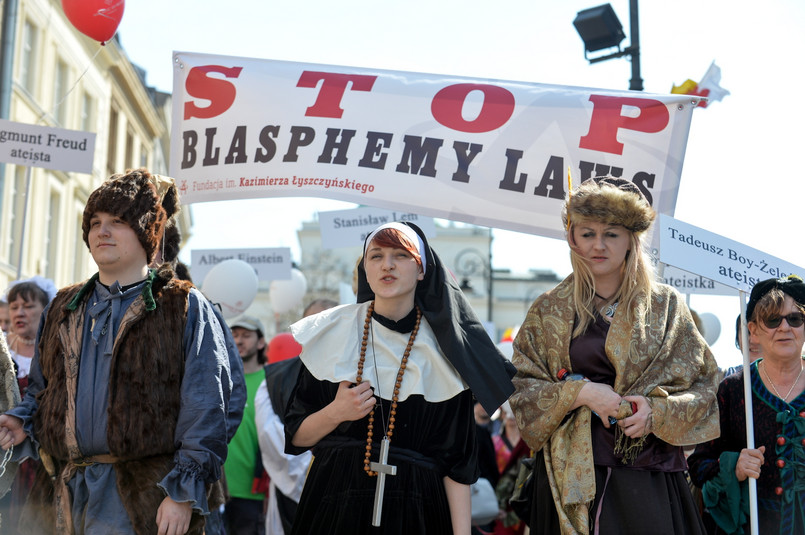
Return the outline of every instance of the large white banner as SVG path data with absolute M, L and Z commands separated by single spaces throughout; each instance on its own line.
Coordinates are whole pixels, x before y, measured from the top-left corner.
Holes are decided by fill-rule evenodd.
M 174 56 L 173 124 L 170 168 L 185 203 L 259 197 L 304 196 L 320 197 L 554 237 L 563 236 L 559 213 L 567 191 L 567 171 L 570 166 L 575 184 L 592 176 L 610 174 L 632 180 L 646 195 L 658 212 L 673 214 L 692 112 L 700 98 L 683 95 L 662 95 L 370 69 L 177 52 Z

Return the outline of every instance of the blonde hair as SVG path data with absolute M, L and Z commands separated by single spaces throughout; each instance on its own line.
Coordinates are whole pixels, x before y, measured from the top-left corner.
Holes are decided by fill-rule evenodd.
M 655 276 L 644 242 L 644 236 L 655 218 L 656 214 L 642 192 L 635 184 L 618 177 L 605 176 L 585 180 L 577 189 L 570 193 L 563 207 L 561 216 L 566 229 L 569 243 L 576 245 L 572 230 L 576 224 L 587 221 L 619 226 L 629 233 L 630 245 L 622 270 L 621 283 L 615 294 L 609 297 L 608 304 L 617 302 L 630 323 L 642 315 L 644 319 L 648 309 L 632 310 L 639 295 L 650 299 Z M 573 338 L 581 336 L 595 320 L 595 310 L 594 301 L 596 293 L 594 277 L 586 261 L 571 246 L 571 264 L 573 268 L 573 296 L 577 321 L 572 334 Z
M 644 242 L 644 233 L 637 233 L 624 229 L 630 236 L 630 248 L 623 265 L 621 283 L 615 294 L 608 299 L 610 303 L 619 302 L 618 308 L 627 315 L 627 321 L 632 322 L 641 315 L 645 318 L 648 309 L 638 310 L 633 309 L 633 305 L 638 296 L 644 295 L 648 301 L 651 296 L 655 274 L 646 250 Z M 593 276 L 588 264 L 582 257 L 571 248 L 570 254 L 573 271 L 573 300 L 577 320 L 572 335 L 572 339 L 582 335 L 595 320 L 595 284 Z M 567 231 L 572 241 L 573 222 Z

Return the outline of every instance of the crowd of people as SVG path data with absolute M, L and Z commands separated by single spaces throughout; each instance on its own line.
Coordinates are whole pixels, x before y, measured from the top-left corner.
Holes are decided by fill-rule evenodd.
M 795 275 L 761 281 L 753 287 L 745 312 L 746 328 L 736 323 L 736 343 L 748 342 L 749 366 L 721 372 L 688 307 L 676 290 L 657 282 L 644 242 L 657 215 L 640 189 L 627 180 L 607 176 L 587 180 L 569 192 L 561 212 L 573 273 L 533 302 L 514 340 L 512 357 L 501 354 L 421 229 L 410 223 L 386 223 L 367 235 L 355 272 L 355 303 L 313 300 L 289 332 L 270 337 L 261 320 L 249 314 L 227 319 L 194 285 L 179 259 L 178 192 L 172 181 L 140 169 L 110 177 L 89 196 L 82 219 L 83 238 L 99 271 L 88 280 L 60 289 L 43 277 L 18 280 L 9 287 L 0 306 L 0 448 L 0 533 L 87 534 L 498 534 L 744 534 L 757 521 L 762 534 L 805 534 L 805 282 Z M 745 381 L 750 385 L 753 422 L 747 441 Z M 491 500 L 492 515 L 475 515 L 480 499 Z M 749 480 L 757 483 L 757 509 L 750 511 Z M 494 489 L 492 497 L 481 491 L 480 481 Z

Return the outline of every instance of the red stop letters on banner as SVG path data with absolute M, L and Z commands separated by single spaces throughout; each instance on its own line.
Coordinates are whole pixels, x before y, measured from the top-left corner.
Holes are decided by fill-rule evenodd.
M 670 115 L 665 104 L 657 99 L 598 95 L 593 94 L 588 97 L 593 104 L 588 133 L 579 139 L 579 148 L 622 155 L 624 146 L 617 138 L 620 129 L 651 134 L 660 132 L 670 124 Z M 450 85 L 439 90 L 431 100 L 431 112 L 434 119 L 444 126 L 456 131 L 471 133 L 489 132 L 505 125 L 514 112 L 515 96 L 503 87 L 485 84 L 462 83 Z M 187 93 L 192 97 L 209 101 L 209 105 L 202 107 L 189 100 L 184 106 L 184 119 L 197 118 L 207 119 L 216 117 L 227 111 L 235 101 L 237 92 L 234 84 L 222 78 L 210 76 L 212 72 L 228 78 L 238 78 L 243 67 L 227 67 L 218 65 L 192 67 L 185 82 Z M 302 71 L 296 87 L 313 89 L 319 87 L 314 104 L 306 109 L 305 116 L 333 118 L 341 118 L 344 112 L 341 103 L 347 89 L 366 92 L 371 91 L 378 76 L 312 71 Z M 472 120 L 466 120 L 461 113 L 467 97 L 473 91 L 483 92 L 484 100 L 478 116 Z M 638 112 L 635 116 L 623 115 L 624 108 L 635 108 Z
M 322 85 L 317 98 L 313 106 L 307 108 L 305 115 L 317 117 L 341 118 L 344 110 L 340 106 L 348 82 L 352 82 L 352 90 L 370 92 L 378 76 L 364 75 L 353 75 L 312 71 L 303 71 L 296 87 L 315 88 L 320 80 Z
M 617 138 L 618 130 L 624 129 L 648 133 L 657 133 L 663 130 L 669 124 L 670 118 L 666 105 L 660 101 L 646 98 L 617 97 L 598 95 L 590 95 L 589 99 L 594 105 L 588 133 L 580 139 L 580 148 L 622 155 L 624 146 Z M 639 115 L 635 117 L 622 116 L 624 106 L 636 107 L 639 111 Z
M 434 118 L 442 125 L 457 131 L 472 133 L 480 133 L 492 131 L 504 125 L 511 117 L 514 111 L 515 99 L 511 92 L 501 87 L 483 84 L 455 84 L 444 88 L 437 92 L 431 103 L 431 111 Z M 484 93 L 484 102 L 478 117 L 472 121 L 466 121 L 462 115 L 462 108 L 469 93 L 476 90 Z
M 192 68 L 189 73 L 185 82 L 185 87 L 189 95 L 196 98 L 210 100 L 210 105 L 201 108 L 191 101 L 184 104 L 184 120 L 194 117 L 201 118 L 213 118 L 223 113 L 231 107 L 236 97 L 236 89 L 235 85 L 219 78 L 208 77 L 208 73 L 213 72 L 222 74 L 228 78 L 237 78 L 242 71 L 242 67 L 228 67 L 217 65 L 206 65 Z

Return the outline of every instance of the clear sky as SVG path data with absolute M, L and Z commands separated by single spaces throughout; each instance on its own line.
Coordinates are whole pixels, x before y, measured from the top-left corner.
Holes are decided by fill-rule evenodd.
M 503 0 L 496 2 L 473 0 L 410 0 L 403 2 L 369 0 L 272 2 L 261 0 L 128 0 L 118 33 L 130 60 L 147 70 L 147 83 L 169 93 L 172 89 L 172 51 L 183 51 L 508 80 L 628 90 L 632 67 L 627 59 L 614 59 L 590 66 L 584 58 L 582 43 L 572 24 L 577 12 L 600 4 L 595 1 L 565 0 Z M 798 55 L 805 51 L 805 3 L 800 0 L 678 0 L 668 2 L 642 0 L 639 9 L 642 78 L 647 92 L 666 93 L 689 77 L 698 82 L 714 59 L 722 69 L 722 86 L 731 92 L 724 100 L 694 111 L 675 218 L 743 243 L 804 268 L 805 254 L 799 229 L 805 184 L 796 158 L 803 150 L 805 115 L 802 102 L 805 74 Z M 298 260 L 297 229 L 318 211 L 351 208 L 353 204 L 310 198 L 283 198 L 198 204 L 193 206 L 195 226 L 188 248 L 291 247 Z M 553 269 L 563 276 L 570 270 L 566 243 L 507 231 L 495 231 L 493 267 L 524 271 L 531 267 Z M 698 311 L 718 314 L 723 334 L 713 347 L 720 364 L 734 364 L 740 357 L 731 345 L 738 298 L 691 297 L 691 306 Z M 629 44 L 629 1 L 610 1 L 624 27 Z

